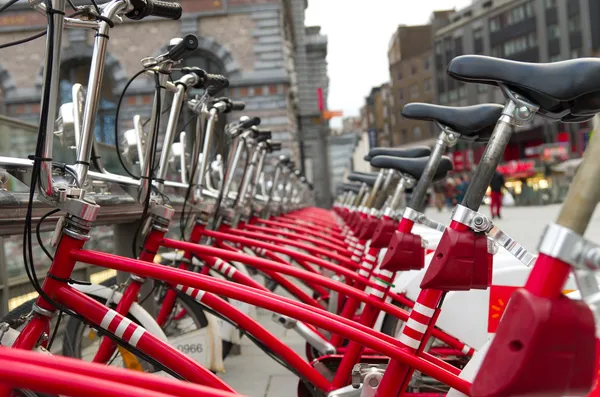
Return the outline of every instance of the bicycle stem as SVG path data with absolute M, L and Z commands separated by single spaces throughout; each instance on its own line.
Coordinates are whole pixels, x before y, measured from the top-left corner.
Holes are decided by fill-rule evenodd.
M 218 118 L 218 113 L 220 109 L 213 107 L 208 111 L 209 115 L 206 124 L 205 135 L 203 145 L 202 153 L 200 159 L 199 170 L 199 174 L 197 177 L 197 186 L 194 190 L 196 193 L 195 197 L 198 201 L 202 198 L 203 188 L 204 183 L 208 164 L 208 156 L 212 143 L 214 126 Z
M 92 147 L 95 139 L 94 133 L 96 117 L 100 99 L 107 44 L 108 44 L 110 26 L 106 21 L 102 20 L 97 23 L 97 33 L 95 36 L 95 40 L 90 70 L 90 74 L 87 86 L 87 91 L 82 124 L 81 139 L 81 144 L 78 149 L 75 167 L 74 170 L 77 176 L 77 180 L 80 186 L 84 185 L 88 173 Z M 126 1 L 111 2 L 103 9 L 102 16 L 112 20 L 118 12 L 123 11 L 128 5 Z M 59 79 L 57 74 L 55 84 L 59 85 Z M 64 12 L 64 0 L 52 0 L 62 2 Z M 50 136 L 50 146 L 51 144 L 52 136 Z
M 160 101 L 161 106 L 164 102 L 165 92 L 160 88 L 158 88 L 159 92 L 154 97 L 152 116 L 151 115 L 150 126 L 147 136 L 145 149 L 143 166 L 141 172 L 137 199 L 141 204 L 150 193 L 151 183 L 150 176 L 152 169 L 154 166 L 150 160 L 153 150 L 152 143 L 158 133 L 159 126 L 157 124 L 158 117 L 162 110 L 158 106 Z M 159 87 L 163 87 L 167 84 L 171 62 L 167 62 L 161 65 L 158 72 Z
M 232 149 L 230 152 L 230 160 L 225 174 L 225 179 L 223 185 L 223 196 L 226 201 L 229 196 L 229 192 L 232 184 L 235 171 L 244 149 L 244 141 L 240 135 L 235 138 L 233 142 Z M 232 152 L 234 156 L 231 156 Z
M 44 65 L 43 81 L 47 81 L 47 75 L 50 74 L 50 84 L 48 88 L 45 83 L 43 87 L 41 108 L 43 109 L 47 107 L 48 111 L 44 121 L 46 126 L 44 147 L 42 151 L 42 158 L 38 190 L 42 197 L 53 200 L 54 192 L 52 177 L 52 165 L 53 143 L 55 124 L 55 119 L 57 111 L 60 79 L 61 52 L 62 46 L 62 35 L 64 27 L 64 22 L 65 0 L 52 0 L 52 7 L 55 11 L 52 16 L 53 22 L 53 29 L 52 40 L 47 40 L 46 45 L 46 54 L 52 54 L 52 62 L 48 71 L 48 63 Z M 45 103 L 45 90 L 49 89 L 48 103 Z M 46 30 L 50 35 L 50 25 Z
M 157 187 L 160 193 L 164 191 L 164 178 L 166 177 L 167 167 L 176 130 L 185 96 L 189 87 L 197 83 L 198 77 L 194 74 L 186 74 L 175 83 L 175 93 L 173 100 L 165 133 L 164 142 L 159 163 L 159 168 L 156 177 Z

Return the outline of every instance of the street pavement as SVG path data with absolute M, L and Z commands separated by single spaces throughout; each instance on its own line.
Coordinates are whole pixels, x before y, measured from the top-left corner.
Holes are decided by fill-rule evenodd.
M 514 207 L 503 207 L 501 213 L 502 218 L 492 221 L 511 237 L 520 243 L 528 250 L 537 252 L 537 246 L 541 235 L 546 224 L 553 222 L 557 219 L 561 205 L 555 204 L 556 205 L 538 206 Z M 600 211 L 596 210 L 591 220 L 585 236 L 590 240 L 595 242 L 600 243 Z M 432 219 L 445 224 L 449 224 L 451 216 L 451 211 L 445 209 L 441 212 L 431 208 L 426 211 L 426 215 Z M 489 217 L 491 215 L 489 206 L 481 206 L 480 212 Z
M 230 357 L 225 360 L 226 373 L 220 374 L 222 378 L 239 392 L 245 395 L 253 397 L 292 397 L 297 395 L 296 390 L 298 378 L 277 363 L 258 348 L 247 338 L 242 338 L 241 355 Z M 535 207 L 505 207 L 502 211 L 502 219 L 494 221 L 503 231 L 521 243 L 528 249 L 536 252 L 537 243 L 545 225 L 555 220 L 560 209 L 560 205 L 551 205 Z M 271 313 L 265 310 L 258 309 L 258 321 L 275 335 L 280 338 L 289 346 L 305 358 L 304 343 L 299 336 L 292 331 L 286 330 L 271 320 Z M 600 213 L 596 210 L 585 237 L 600 244 Z M 447 210 L 439 212 L 435 209 L 428 209 L 425 213 L 432 219 L 448 224 L 452 213 Z M 489 216 L 489 207 L 483 206 L 480 211 Z

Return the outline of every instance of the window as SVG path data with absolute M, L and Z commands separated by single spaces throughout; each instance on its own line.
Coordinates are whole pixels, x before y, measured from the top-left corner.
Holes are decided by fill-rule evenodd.
M 412 63 L 410 67 L 411 73 L 411 75 L 415 75 L 417 72 L 418 68 L 416 64 L 417 63 Z
M 413 134 L 414 138 L 419 139 L 421 139 L 422 135 L 422 131 L 420 127 L 419 128 L 418 126 L 413 128 Z
M 571 59 L 578 58 L 582 55 L 580 55 L 580 50 L 578 49 L 573 49 L 571 52 Z
M 431 67 L 431 58 L 428 56 L 427 56 L 423 59 L 424 69 L 424 70 L 429 71 Z
M 403 79 L 403 75 L 402 71 L 398 71 L 397 74 L 397 80 L 401 80 Z
M 525 12 L 526 18 L 530 18 L 535 15 L 534 14 L 532 2 L 529 2 L 525 4 Z
M 115 84 L 111 76 L 105 72 L 104 80 L 105 84 L 102 86 L 99 106 L 96 118 L 96 123 L 94 132 L 97 139 L 102 143 L 111 144 L 115 144 L 114 130 L 117 99 L 111 88 Z M 59 85 L 59 105 L 66 103 L 72 102 L 72 88 L 73 84 L 78 83 L 86 85 L 90 71 L 89 60 L 84 58 L 63 63 L 60 68 Z M 120 118 L 121 122 L 125 118 Z
M 545 8 L 549 9 L 550 8 L 555 8 L 556 6 L 556 0 L 545 0 Z
M 399 88 L 398 90 L 398 94 L 399 100 L 400 102 L 404 101 L 404 93 L 402 88 Z
M 525 36 L 520 37 L 505 42 L 502 48 L 496 48 L 496 47 L 492 49 L 493 56 L 500 56 L 508 57 L 514 54 L 520 53 L 529 49 L 533 48 L 537 45 L 537 41 L 536 34 L 533 32 Z M 495 53 L 495 52 L 499 54 L 497 55 Z
M 483 33 L 482 28 L 479 28 L 473 31 L 475 32 L 473 34 L 474 40 L 481 40 L 483 37 Z
M 410 98 L 413 99 L 419 97 L 420 94 L 418 85 L 417 84 L 413 84 L 410 88 Z
M 432 80 L 433 79 L 429 78 L 424 81 L 424 92 L 427 93 L 431 92 L 432 90 Z
M 453 90 L 449 91 L 449 101 L 452 102 L 457 100 L 458 98 L 458 94 L 457 90 Z
M 489 21 L 490 31 L 493 32 L 499 31 L 501 26 L 500 25 L 500 19 L 499 17 L 495 17 Z
M 442 44 L 441 42 L 436 42 L 435 47 L 435 51 L 437 55 L 441 55 L 443 51 Z
M 227 78 L 225 68 L 222 62 L 216 55 L 211 52 L 203 50 L 197 50 L 185 57 L 183 61 L 179 66 L 180 68 L 189 67 L 198 67 L 211 73 L 220 74 L 224 74 Z M 188 120 L 192 119 L 195 115 L 189 107 L 185 106 L 182 109 L 180 118 L 177 129 L 178 131 L 182 131 L 186 129 L 185 125 Z M 228 138 L 221 135 L 217 135 L 215 142 L 217 153 L 222 152 L 228 145 Z M 219 117 L 215 128 L 223 128 L 227 122 L 227 117 L 221 118 Z M 193 89 L 187 91 L 193 96 L 197 94 L 202 96 L 204 89 Z M 175 81 L 180 78 L 185 74 L 181 71 L 174 71 L 172 77 Z M 221 93 L 225 96 L 233 96 L 231 92 L 226 90 Z M 269 90 L 268 85 L 262 88 L 264 94 L 267 94 Z M 256 91 L 255 89 L 255 95 L 259 95 Z
M 558 55 L 554 55 L 549 58 L 549 62 L 557 62 L 562 60 L 562 58 L 560 54 L 556 54 Z
M 401 130 L 402 142 L 406 142 L 407 140 L 407 130 L 405 129 L 403 129 Z
M 553 39 L 561 37 L 560 36 L 560 30 L 558 24 L 552 24 L 554 25 L 550 25 L 547 27 L 548 31 L 548 35 L 549 39 Z
M 570 17 L 568 21 L 568 28 L 570 33 L 579 31 L 580 29 L 580 17 L 578 14 Z
M 537 36 L 535 32 L 531 32 L 528 36 L 528 47 L 531 48 L 535 47 L 537 44 Z
M 482 84 L 478 84 L 477 86 L 477 90 L 479 94 L 488 92 L 489 88 L 488 85 Z

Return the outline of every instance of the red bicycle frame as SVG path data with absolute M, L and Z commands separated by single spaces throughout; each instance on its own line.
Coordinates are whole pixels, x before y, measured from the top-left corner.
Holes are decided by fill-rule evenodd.
M 97 397 L 113 397 L 116 393 L 120 396 L 135 397 L 143 396 L 158 397 L 183 397 L 193 395 L 212 397 L 232 397 L 238 395 L 229 392 L 213 389 L 203 386 L 133 371 L 127 371 L 102 365 L 84 362 L 80 360 L 0 347 L 0 383 L 13 388 L 31 389 L 38 392 L 60 395 L 81 395 Z
M 220 305 L 216 310 L 223 310 L 226 316 L 235 312 L 225 302 L 204 291 L 224 296 L 283 314 L 332 332 L 341 334 L 345 338 L 356 341 L 380 353 L 400 361 L 405 361 L 411 366 L 467 394 L 470 385 L 456 376 L 457 370 L 440 360 L 425 353 L 417 356 L 399 349 L 395 339 L 351 321 L 321 310 L 277 295 L 199 274 L 132 259 L 82 249 L 84 242 L 64 234 L 62 237 L 49 273 L 52 277 L 47 277 L 42 288 L 52 299 L 83 316 L 88 322 L 113 334 L 174 371 L 189 381 L 216 387 L 228 391 L 232 390 L 209 371 L 115 312 L 69 286 L 64 280 L 68 279 L 77 261 L 87 263 L 164 281 L 207 304 Z M 331 384 L 309 365 L 298 368 L 303 361 L 291 350 L 286 350 L 274 345 L 281 357 L 292 364 L 309 381 L 322 390 L 329 392 L 332 388 Z M 36 312 L 15 343 L 15 347 L 29 349 L 35 346 L 50 319 Z M 202 246 L 172 240 L 164 239 L 158 242 L 168 246 L 196 251 Z M 267 341 L 269 334 L 259 325 L 255 330 L 257 338 Z M 254 320 L 239 315 L 237 319 L 242 327 L 251 327 Z M 51 304 L 40 297 L 36 303 L 42 308 L 51 311 L 55 310 Z M 228 255 L 240 255 L 230 251 Z

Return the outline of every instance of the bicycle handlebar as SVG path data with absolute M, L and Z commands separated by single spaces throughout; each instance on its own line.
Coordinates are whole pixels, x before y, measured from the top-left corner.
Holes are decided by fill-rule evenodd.
M 254 126 L 258 126 L 260 124 L 261 120 L 259 117 L 254 117 L 241 123 L 240 124 L 238 128 L 243 129 L 248 129 Z
M 271 152 L 278 151 L 282 149 L 282 142 L 278 141 L 273 141 L 270 139 L 266 140 L 268 147 Z
M 128 0 L 134 9 L 126 14 L 129 19 L 136 20 L 140 20 L 148 16 L 152 16 L 176 20 L 180 19 L 182 15 L 182 8 L 180 4 L 173 2 L 158 0 Z
M 245 109 L 245 103 L 240 101 L 231 101 L 231 111 L 241 111 Z
M 229 80 L 222 75 L 212 74 L 206 74 L 203 85 L 209 95 L 212 96 L 229 87 Z
M 194 51 L 198 48 L 198 38 L 192 34 L 188 34 L 178 43 L 171 48 L 170 48 L 165 57 L 175 62 L 180 60 L 188 53 Z

